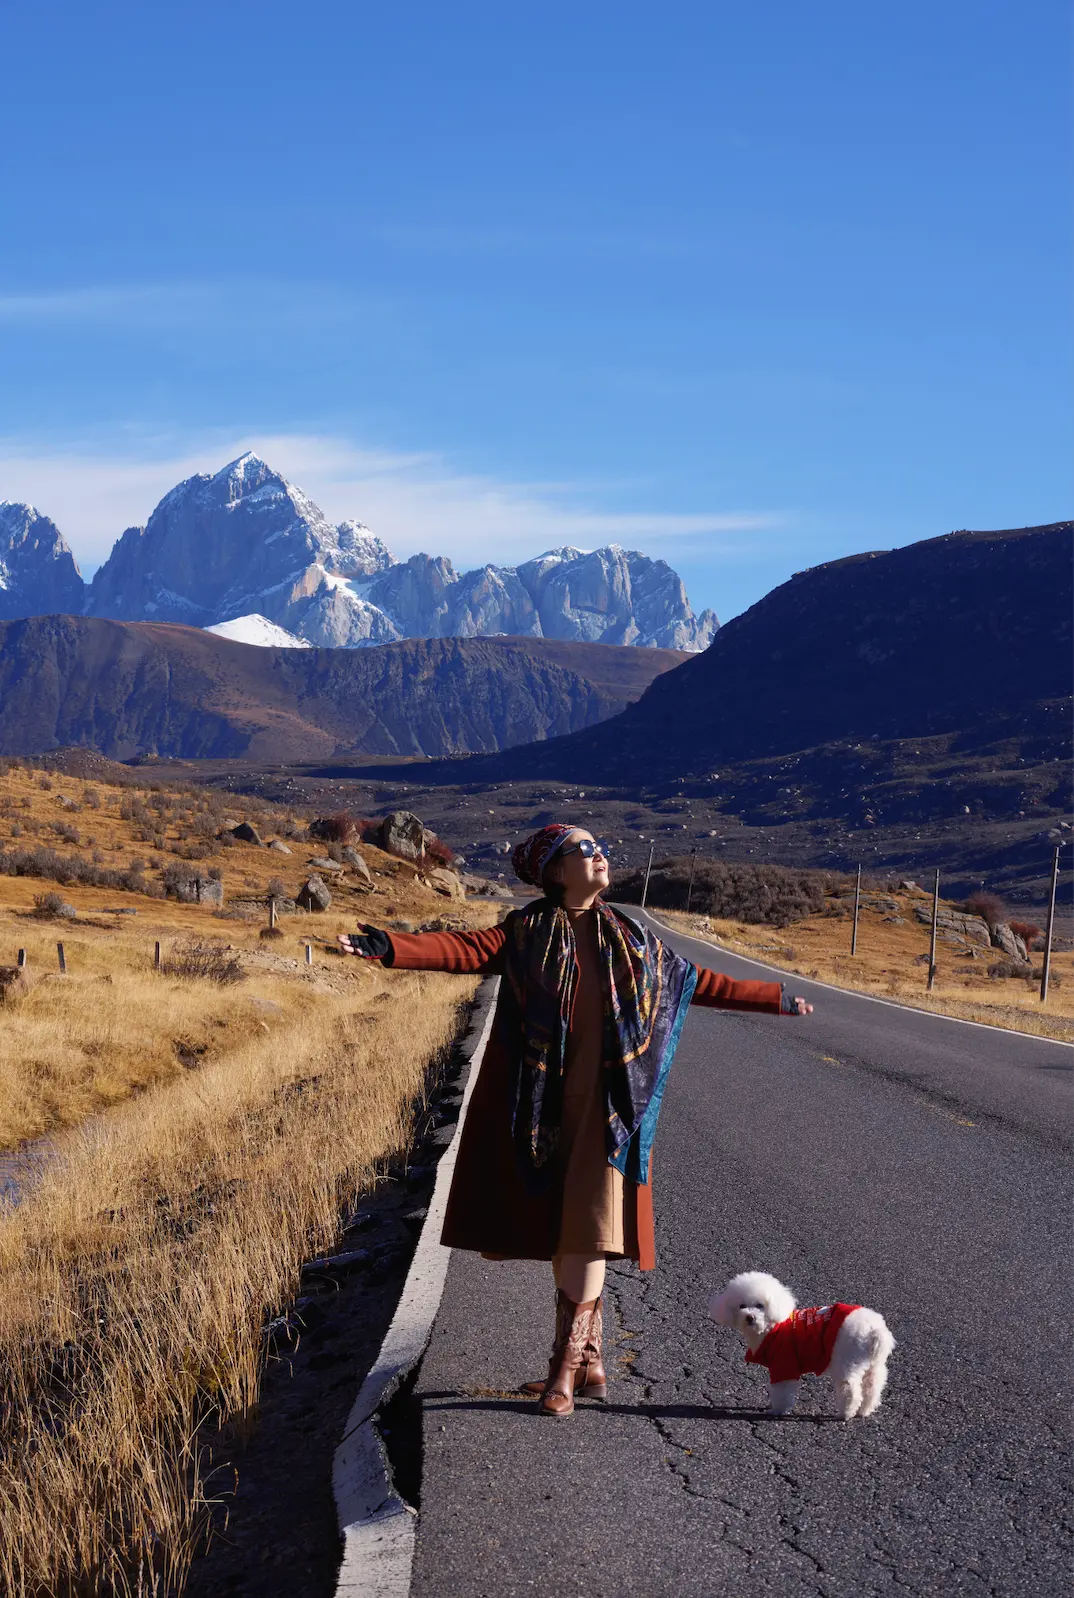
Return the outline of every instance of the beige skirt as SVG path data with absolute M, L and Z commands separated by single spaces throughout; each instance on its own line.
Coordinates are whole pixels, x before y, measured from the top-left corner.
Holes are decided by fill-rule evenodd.
M 576 1060 L 565 1085 L 561 1139 L 565 1163 L 562 1218 L 557 1252 L 622 1257 L 625 1252 L 625 1185 L 623 1175 L 608 1162 L 604 1123 L 604 1101 L 598 1060 L 596 1072 L 578 1071 Z

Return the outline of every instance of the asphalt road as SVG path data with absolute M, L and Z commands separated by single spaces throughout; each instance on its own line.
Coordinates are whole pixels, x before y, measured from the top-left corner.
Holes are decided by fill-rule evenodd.
M 457 1251 L 418 1385 L 425 1454 L 412 1598 L 500 1598 L 523 1593 L 664 1596 L 934 1593 L 1065 1596 L 1070 1589 L 1070 1106 L 1074 1049 L 877 1003 L 792 977 L 788 985 L 815 1001 L 815 1015 L 799 1019 L 692 1011 L 673 1070 L 656 1145 L 657 1271 L 617 1264 L 609 1271 L 607 1345 L 613 1382 L 607 1406 L 582 1405 L 568 1421 L 539 1417 L 509 1390 L 545 1366 L 554 1305 L 548 1267 L 491 1263 Z M 805 1303 L 858 1300 L 883 1312 L 898 1342 L 882 1410 L 870 1421 L 835 1421 L 827 1378 L 807 1378 L 795 1418 L 764 1421 L 765 1374 L 746 1366 L 736 1337 L 708 1321 L 706 1297 L 733 1272 L 768 1268 Z M 664 932 L 689 957 L 739 976 L 758 975 L 756 964 Z

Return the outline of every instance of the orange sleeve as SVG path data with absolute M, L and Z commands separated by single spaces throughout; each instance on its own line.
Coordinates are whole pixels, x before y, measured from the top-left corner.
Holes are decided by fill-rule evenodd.
M 691 1002 L 702 1006 L 779 1014 L 781 1009 L 782 983 L 768 982 L 736 979 L 699 966 L 697 984 Z
M 506 937 L 503 926 L 462 933 L 429 933 L 409 934 L 388 932 L 392 948 L 391 956 L 383 961 L 388 968 L 403 970 L 436 970 L 459 974 L 499 974 L 502 969 L 502 953 Z

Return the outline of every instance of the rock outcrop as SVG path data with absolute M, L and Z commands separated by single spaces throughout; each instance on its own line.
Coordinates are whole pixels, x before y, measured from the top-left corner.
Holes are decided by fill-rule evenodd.
M 4 501 L 0 506 L 0 620 L 58 613 L 80 613 L 84 602 L 85 586 L 72 552 L 54 523 L 30 505 Z
M 993 946 L 999 948 L 1011 959 L 1023 964 L 1028 963 L 1028 952 L 1024 941 L 1007 923 L 997 923 L 991 930 L 991 942 Z
M 383 851 L 401 858 L 417 862 L 424 859 L 427 843 L 436 836 L 428 833 L 420 819 L 412 813 L 400 810 L 392 812 L 384 818 L 379 829 L 378 842 Z

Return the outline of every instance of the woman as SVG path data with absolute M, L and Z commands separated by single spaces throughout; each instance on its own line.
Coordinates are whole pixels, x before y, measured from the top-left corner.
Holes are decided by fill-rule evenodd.
M 526 1384 L 523 1390 L 540 1395 L 539 1412 L 562 1417 L 573 1412 L 575 1395 L 606 1398 L 606 1376 L 602 1359 L 602 1298 L 606 1259 L 630 1257 L 645 1271 L 655 1265 L 650 1153 L 665 1082 L 689 1004 L 801 1016 L 813 1010 L 806 1000 L 786 997 L 780 983 L 741 981 L 692 965 L 642 925 L 602 902 L 609 880 L 607 849 L 583 829 L 560 824 L 544 827 L 514 850 L 513 869 L 523 882 L 542 889 L 544 897 L 513 911 L 495 928 L 465 933 L 391 934 L 369 926 L 339 939 L 344 952 L 379 959 L 391 968 L 502 975 L 490 1038 L 464 1123 L 442 1236 L 445 1245 L 478 1251 L 489 1258 L 551 1260 L 557 1292 L 556 1330 L 547 1381 Z

